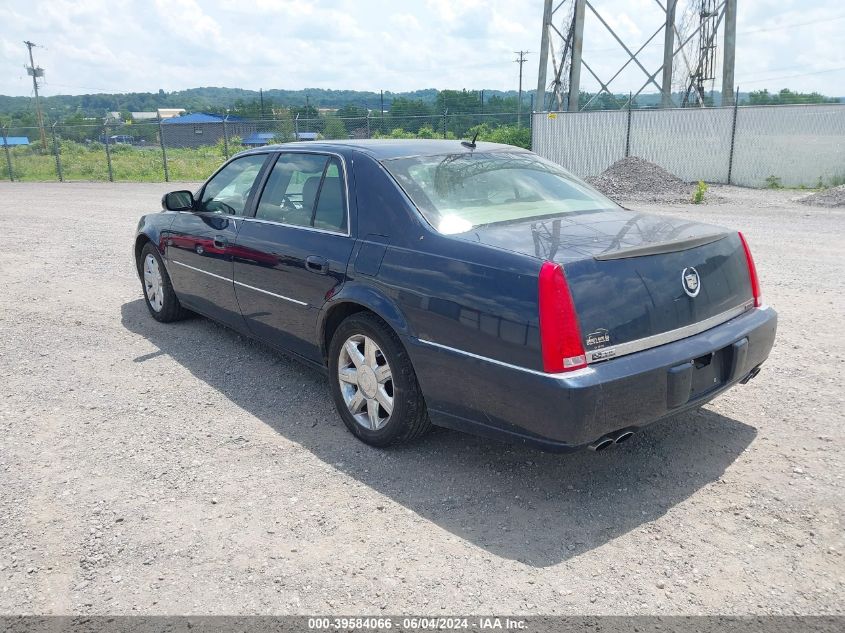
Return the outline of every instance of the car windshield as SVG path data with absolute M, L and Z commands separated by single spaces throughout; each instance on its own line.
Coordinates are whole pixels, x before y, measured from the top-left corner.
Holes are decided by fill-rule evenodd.
M 505 151 L 426 156 L 385 160 L 383 164 L 403 188 L 431 225 L 440 232 L 446 234 L 462 233 L 484 225 L 504 223 L 581 211 L 615 208 L 615 204 L 594 190 L 586 186 L 564 169 L 529 152 Z

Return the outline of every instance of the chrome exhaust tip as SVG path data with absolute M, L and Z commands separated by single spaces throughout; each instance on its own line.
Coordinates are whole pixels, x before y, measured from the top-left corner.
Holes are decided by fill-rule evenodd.
M 626 431 L 621 433 L 614 438 L 614 444 L 620 444 L 628 440 L 634 435 L 634 431 Z
M 761 367 L 757 366 L 749 372 L 747 376 L 740 381 L 740 385 L 741 384 L 745 385 L 757 376 L 761 372 Z
M 606 436 L 588 445 L 588 448 L 593 451 L 598 452 L 606 449 L 615 443 L 612 439 Z

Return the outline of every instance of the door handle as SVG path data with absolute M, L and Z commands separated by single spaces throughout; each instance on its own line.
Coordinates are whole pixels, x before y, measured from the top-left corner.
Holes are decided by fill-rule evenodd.
M 312 255 L 307 257 L 305 263 L 306 268 L 310 271 L 319 274 L 327 274 L 329 269 L 329 263 L 326 258 Z
M 215 236 L 213 240 L 213 244 L 216 248 L 223 249 L 228 246 L 228 241 L 225 237 L 219 236 Z

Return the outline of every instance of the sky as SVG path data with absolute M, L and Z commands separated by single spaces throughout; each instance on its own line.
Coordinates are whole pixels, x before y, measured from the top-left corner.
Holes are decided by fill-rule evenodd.
M 399 92 L 423 88 L 514 89 L 519 85 L 515 51 L 529 50 L 524 68 L 524 89 L 536 90 L 543 0 L 150 0 L 4 0 L 3 26 L 0 30 L 0 95 L 32 95 L 32 85 L 24 67 L 28 61 L 23 39 L 36 42 L 35 63 L 45 69 L 43 95 L 172 90 L 209 86 L 256 89 L 326 88 Z M 742 91 L 784 88 L 845 97 L 845 46 L 841 45 L 845 22 L 845 4 L 840 0 L 738 0 L 736 81 Z M 592 0 L 597 10 L 631 49 L 636 50 L 662 25 L 662 11 L 655 0 Z M 584 60 L 603 80 L 609 79 L 628 57 L 588 8 L 585 25 Z M 614 92 L 638 91 L 647 77 L 633 62 L 609 85 Z M 651 73 L 662 65 L 662 32 L 643 50 L 642 63 Z M 594 91 L 599 84 L 584 70 L 581 88 Z M 679 19 L 691 0 L 679 0 Z M 713 87 L 720 89 L 720 71 Z

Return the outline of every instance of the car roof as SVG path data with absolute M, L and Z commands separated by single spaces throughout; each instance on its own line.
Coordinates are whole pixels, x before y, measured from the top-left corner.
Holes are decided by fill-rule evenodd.
M 243 153 L 307 149 L 317 151 L 334 151 L 354 149 L 367 154 L 378 160 L 387 160 L 396 158 L 477 152 L 508 151 L 528 152 L 525 149 L 509 145 L 478 141 L 474 149 L 466 146 L 459 140 L 419 139 L 363 139 L 359 140 L 308 141 L 263 146 Z

